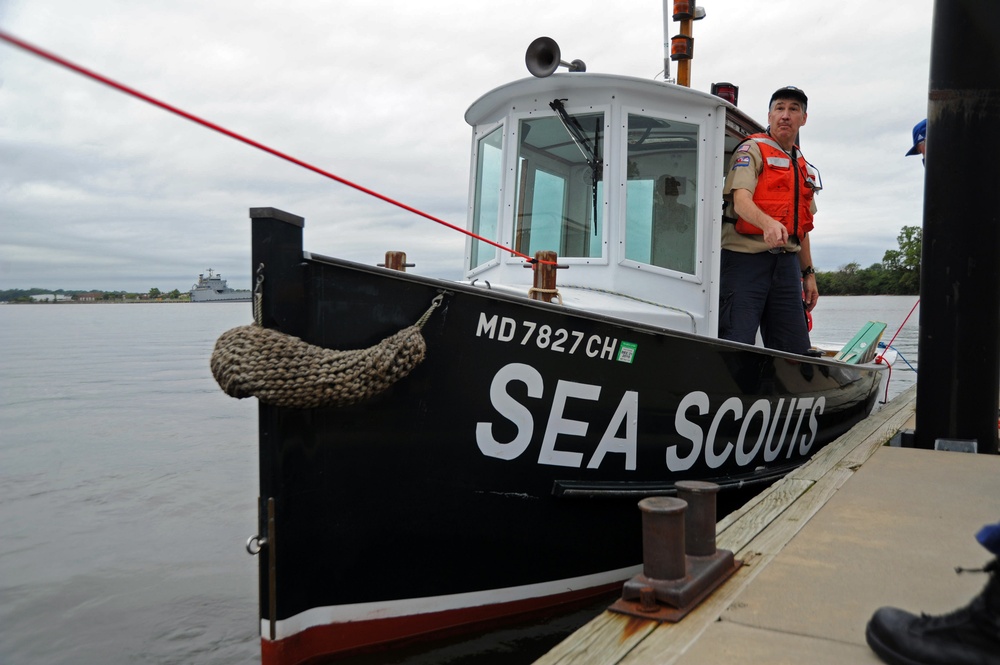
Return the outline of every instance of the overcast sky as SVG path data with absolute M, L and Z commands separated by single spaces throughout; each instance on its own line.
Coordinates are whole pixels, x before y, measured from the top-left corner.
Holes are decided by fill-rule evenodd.
M 257 0 L 0 0 L 0 29 L 160 100 L 460 226 L 464 227 L 471 132 L 462 117 L 468 105 L 491 88 L 526 75 L 523 52 L 531 40 L 544 34 L 558 40 L 565 60 L 583 59 L 591 71 L 658 79 L 664 52 L 661 0 L 547 2 L 511 0 L 499 3 L 440 0 L 284 0 L 280 3 Z M 304 217 L 306 250 L 371 263 L 381 262 L 387 249 L 404 250 L 420 274 L 460 278 L 464 236 L 137 100 L 0 42 L 0 288 L 187 290 L 200 272 L 213 267 L 239 289 L 251 286 L 249 207 L 274 206 Z M 763 122 L 770 92 L 789 83 L 803 88 L 810 98 L 808 123 L 801 133 L 803 152 L 822 171 L 824 183 L 812 244 L 816 268 L 833 271 L 854 260 L 866 268 L 896 246 L 901 227 L 921 224 L 924 170 L 918 157 L 905 158 L 914 123 L 926 115 L 933 1 L 827 2 L 796 0 L 703 0 L 708 18 L 696 23 L 692 87 L 707 91 L 713 81 L 739 84 L 741 109 Z

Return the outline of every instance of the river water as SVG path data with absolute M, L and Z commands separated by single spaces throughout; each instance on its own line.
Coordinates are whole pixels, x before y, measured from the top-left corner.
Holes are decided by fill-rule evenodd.
M 0 504 L 0 663 L 5 665 L 174 664 L 234 665 L 258 662 L 256 560 L 247 554 L 243 544 L 256 530 L 257 464 L 256 401 L 230 399 L 219 390 L 207 366 L 214 342 L 224 330 L 251 322 L 249 303 L 206 304 L 50 305 L 0 306 L 0 485 L 5 493 Z M 500 631 L 484 638 L 454 641 L 434 651 L 423 650 L 363 661 L 367 663 L 527 663 L 604 608 L 600 606 L 524 628 Z M 886 342 L 899 330 L 916 297 L 823 297 L 814 316 L 814 341 L 845 342 L 869 319 L 887 322 Z M 917 329 L 915 312 L 892 345 L 916 368 Z M 887 392 L 890 398 L 915 383 L 915 374 L 902 359 L 894 367 Z

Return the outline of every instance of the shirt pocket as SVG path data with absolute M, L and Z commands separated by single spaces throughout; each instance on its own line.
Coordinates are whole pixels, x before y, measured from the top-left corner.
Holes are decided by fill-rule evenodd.
M 786 157 L 774 156 L 767 156 L 766 161 L 770 176 L 767 180 L 767 190 L 773 192 L 787 192 L 791 191 L 793 178 L 792 173 L 792 163 L 790 159 Z

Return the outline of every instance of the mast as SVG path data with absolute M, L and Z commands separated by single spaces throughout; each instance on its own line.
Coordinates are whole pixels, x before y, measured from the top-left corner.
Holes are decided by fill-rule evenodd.
M 698 7 L 689 0 L 673 0 L 672 9 L 668 10 L 668 0 L 664 0 L 664 80 L 671 81 L 669 60 L 678 60 L 678 72 L 677 83 L 686 87 L 690 87 L 691 63 L 693 56 L 693 22 L 704 18 L 706 14 L 702 7 Z M 679 34 L 668 38 L 670 28 L 668 18 L 668 11 L 673 21 L 681 23 Z
M 671 75 L 671 48 L 670 35 L 671 29 L 670 25 L 672 18 L 671 0 L 663 0 L 663 46 L 664 52 L 663 59 L 664 71 L 663 69 L 664 81 L 672 83 L 675 82 Z

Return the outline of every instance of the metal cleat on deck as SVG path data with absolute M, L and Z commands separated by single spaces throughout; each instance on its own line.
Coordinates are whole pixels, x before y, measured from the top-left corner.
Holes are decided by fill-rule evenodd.
M 676 483 L 678 497 L 653 497 L 644 499 L 638 504 L 642 514 L 643 542 L 643 572 L 624 584 L 622 597 L 610 607 L 611 611 L 661 622 L 678 622 L 735 572 L 741 564 L 730 550 L 716 550 L 716 494 L 720 487 L 715 483 L 700 481 L 680 481 Z

